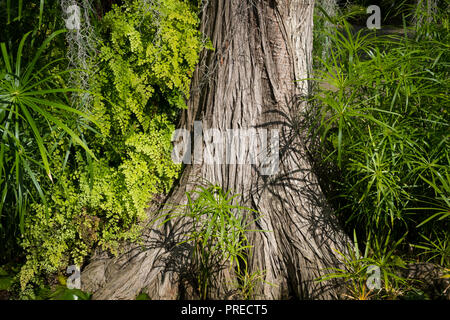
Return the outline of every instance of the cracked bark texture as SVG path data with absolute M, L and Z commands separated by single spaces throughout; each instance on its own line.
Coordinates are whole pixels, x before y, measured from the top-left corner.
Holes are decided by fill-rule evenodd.
M 179 181 L 163 206 L 168 210 L 171 204 L 186 204 L 185 193 L 193 189 L 199 179 L 205 179 L 242 195 L 239 202 L 258 211 L 261 216 L 252 227 L 270 232 L 252 232 L 248 235 L 253 248 L 248 262 L 251 271 L 264 270 L 264 281 L 257 286 L 254 298 L 273 299 L 295 298 L 306 299 L 326 299 L 338 297 L 339 287 L 336 283 L 320 283 L 313 280 L 324 273 L 325 268 L 339 266 L 336 250 L 345 251 L 348 240 L 328 206 L 309 163 L 301 114 L 306 106 L 304 101 L 309 89 L 307 81 L 296 81 L 307 77 L 311 63 L 313 16 L 314 1 L 294 0 L 216 0 L 204 2 L 201 25 L 201 31 L 210 38 L 215 49 L 202 51 L 200 62 L 193 76 L 188 109 L 183 113 L 179 127 L 192 131 L 194 121 L 202 121 L 203 130 L 211 128 L 224 132 L 229 129 L 263 128 L 279 131 L 279 170 L 273 175 L 262 175 L 257 164 L 238 164 L 226 165 L 205 163 L 194 154 L 193 162 L 185 168 Z M 146 229 L 144 246 L 127 246 L 125 253 L 114 259 L 98 253 L 82 272 L 83 289 L 94 293 L 93 299 L 132 299 L 142 290 L 153 299 L 195 299 L 196 295 L 189 281 L 190 259 L 190 245 L 176 246 L 189 226 L 186 221 L 177 220 L 163 226 L 151 225 Z M 232 283 L 235 279 L 234 273 L 225 268 L 217 274 L 212 285 L 209 297 L 213 299 L 231 299 L 236 296 Z M 247 159 L 253 155 L 248 152 L 242 155 Z

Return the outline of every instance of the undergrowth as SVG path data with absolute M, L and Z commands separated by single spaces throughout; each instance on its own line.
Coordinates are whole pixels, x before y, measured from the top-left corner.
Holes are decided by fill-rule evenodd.
M 361 258 L 356 254 L 342 257 L 347 267 L 332 276 L 352 278 L 351 296 L 368 298 L 366 269 L 371 264 L 380 266 L 384 295 L 377 294 L 373 298 L 398 298 L 397 290 L 404 293 L 406 280 L 398 278 L 400 270 L 413 262 L 426 261 L 448 269 L 449 257 L 450 182 L 449 97 L 449 19 L 445 6 L 433 18 L 433 25 L 410 25 L 405 15 L 403 22 L 403 30 L 400 34 L 384 35 L 364 28 L 356 32 L 344 16 L 330 17 L 323 13 L 336 28 L 324 31 L 331 44 L 325 56 L 321 47 L 316 48 L 315 72 L 314 76 L 315 92 L 311 98 L 312 108 L 308 115 L 310 131 L 323 187 L 348 233 L 358 238 L 360 246 L 367 253 Z M 318 44 L 325 35 L 318 29 Z M 377 247 L 385 251 L 382 255 L 372 248 Z

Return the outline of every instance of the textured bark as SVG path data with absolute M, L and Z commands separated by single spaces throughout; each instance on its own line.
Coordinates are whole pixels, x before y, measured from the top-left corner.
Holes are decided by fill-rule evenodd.
M 192 88 L 187 110 L 182 117 L 180 126 L 193 131 L 193 122 L 201 120 L 204 129 L 213 128 L 223 132 L 227 129 L 258 128 L 275 129 L 279 131 L 280 145 L 279 171 L 271 176 L 261 175 L 258 166 L 249 164 L 235 165 L 206 164 L 194 156 L 193 165 L 187 165 L 179 182 L 166 202 L 166 209 L 171 204 L 182 204 L 186 202 L 185 192 L 193 189 L 199 179 L 205 179 L 242 195 L 241 204 L 254 208 L 262 215 L 253 227 L 271 232 L 249 232 L 250 242 L 254 247 L 249 262 L 251 270 L 264 270 L 265 279 L 256 290 L 256 298 L 277 299 L 292 297 L 307 299 L 335 298 L 338 291 L 334 286 L 314 281 L 328 267 L 335 267 L 339 264 L 335 250 L 345 251 L 347 240 L 327 204 L 309 164 L 304 138 L 301 132 L 301 112 L 306 106 L 303 99 L 308 93 L 308 83 L 295 81 L 307 77 L 311 63 L 313 15 L 313 1 L 291 0 L 268 1 L 238 0 L 215 0 L 206 3 L 202 17 L 202 30 L 212 41 L 215 51 L 204 51 L 192 81 Z M 128 252 L 117 258 L 97 256 L 82 272 L 83 289 L 94 292 L 93 299 L 132 299 L 143 289 L 153 299 L 196 298 L 189 281 L 190 246 L 175 246 L 189 227 L 184 221 L 179 220 L 160 228 L 154 225 L 148 227 L 146 247 L 129 248 Z M 210 298 L 221 299 L 234 297 L 232 282 L 234 275 L 225 269 L 219 272 L 212 287 Z

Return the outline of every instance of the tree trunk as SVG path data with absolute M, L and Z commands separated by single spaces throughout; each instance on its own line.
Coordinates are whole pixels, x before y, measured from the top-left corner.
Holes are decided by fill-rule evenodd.
M 250 270 L 264 270 L 264 281 L 256 289 L 256 298 L 277 299 L 292 297 L 308 299 L 336 298 L 338 291 L 334 283 L 319 283 L 313 280 L 323 274 L 325 268 L 338 266 L 339 262 L 335 250 L 345 251 L 347 237 L 341 230 L 326 202 L 309 163 L 305 139 L 300 129 L 303 119 L 300 114 L 306 106 L 304 99 L 310 87 L 306 81 L 295 81 L 307 77 L 311 63 L 313 12 L 314 1 L 292 0 L 215 0 L 207 1 L 203 9 L 201 31 L 212 40 L 215 50 L 205 50 L 193 77 L 188 109 L 183 114 L 180 126 L 192 132 L 195 121 L 202 121 L 203 130 L 213 128 L 223 133 L 228 129 L 263 128 L 279 132 L 279 152 L 278 171 L 271 175 L 262 175 L 261 165 L 249 164 L 210 164 L 203 162 L 195 151 L 192 164 L 187 165 L 178 183 L 167 200 L 166 206 L 186 203 L 185 192 L 192 190 L 200 177 L 241 195 L 240 203 L 259 211 L 261 217 L 253 227 L 271 232 L 249 232 L 250 243 L 254 246 L 249 262 Z M 146 248 L 129 247 L 128 252 L 116 258 L 97 256 L 82 272 L 83 289 L 94 293 L 93 299 L 132 299 L 142 290 L 154 299 L 196 298 L 186 276 L 189 269 L 190 250 L 188 246 L 175 246 L 189 227 L 180 219 L 160 228 L 155 225 L 148 227 Z M 225 269 L 218 274 L 208 298 L 217 299 L 232 298 L 234 275 Z M 244 155 L 246 160 L 253 155 L 247 151 Z

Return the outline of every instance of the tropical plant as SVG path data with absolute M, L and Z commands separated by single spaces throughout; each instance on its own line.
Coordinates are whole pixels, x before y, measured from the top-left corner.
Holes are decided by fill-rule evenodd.
M 332 23 L 339 24 L 334 31 L 326 33 L 333 45 L 325 57 L 320 50 L 316 53 L 315 90 L 313 97 L 309 126 L 314 149 L 319 160 L 318 169 L 331 174 L 322 178 L 322 183 L 347 230 L 353 230 L 359 239 L 365 239 L 365 255 L 359 254 L 357 245 L 349 249 L 349 255 L 342 255 L 345 268 L 324 277 L 346 279 L 351 298 L 396 298 L 418 291 L 412 288 L 410 283 L 398 275 L 405 264 L 403 257 L 408 256 L 411 245 L 423 251 L 418 256 L 446 265 L 448 258 L 446 237 L 450 214 L 449 114 L 445 107 L 449 102 L 448 68 L 449 64 L 448 45 L 448 16 L 442 11 L 434 17 L 435 22 L 424 31 L 425 26 L 415 25 L 414 32 L 404 23 L 403 33 L 386 36 L 364 29 L 357 31 L 342 17 L 328 18 Z M 384 290 L 378 292 L 368 291 L 365 284 L 368 265 L 374 265 L 380 268 Z
M 329 175 L 326 179 L 331 185 L 327 189 L 332 191 L 333 201 L 349 229 L 357 228 L 359 234 L 377 234 L 385 236 L 389 233 L 394 244 L 407 230 L 412 237 L 417 234 L 416 228 L 447 228 L 449 213 L 449 130 L 449 115 L 443 106 L 448 105 L 448 44 L 442 37 L 448 34 L 448 25 L 441 25 L 440 38 L 427 40 L 398 35 L 380 36 L 373 32 L 361 30 L 355 33 L 345 20 L 342 28 L 328 35 L 333 43 L 328 59 L 318 58 L 324 68 L 316 71 L 316 93 L 312 100 L 314 106 L 310 130 L 321 143 L 314 144 L 325 166 L 332 166 L 335 173 L 332 182 Z M 356 226 L 364 226 L 365 230 Z
M 188 220 L 192 226 L 185 236 L 185 240 L 179 242 L 178 245 L 188 243 L 192 245 L 192 259 L 194 267 L 194 272 L 197 280 L 195 284 L 201 299 L 207 299 L 211 284 L 218 272 L 226 268 L 231 271 L 234 267 L 237 273 L 244 275 L 244 291 L 247 296 L 253 292 L 249 281 L 259 276 L 258 272 L 251 275 L 245 273 L 247 269 L 247 257 L 251 248 L 246 233 L 250 231 L 249 227 L 254 220 L 249 218 L 251 212 L 255 214 L 254 210 L 236 204 L 238 194 L 232 196 L 231 191 L 224 192 L 218 185 L 210 185 L 206 187 L 200 186 L 194 191 L 187 193 L 187 204 L 174 211 L 163 215 L 158 219 L 164 219 L 163 223 L 182 218 Z
M 62 76 L 68 71 L 58 71 L 53 68 L 61 60 L 55 59 L 37 70 L 37 64 L 47 46 L 59 34 L 64 31 L 60 30 L 53 33 L 40 45 L 30 62 L 22 65 L 23 55 L 23 50 L 30 32 L 23 36 L 15 53 L 4 43 L 0 44 L 3 60 L 0 71 L 0 135 L 1 139 L 0 154 L 0 231 L 5 238 L 9 240 L 23 234 L 25 217 L 29 209 L 29 204 L 40 200 L 45 203 L 45 189 L 40 185 L 44 182 L 41 173 L 43 172 L 50 182 L 54 180 L 51 169 L 51 160 L 48 156 L 50 147 L 45 146 L 52 142 L 54 146 L 58 139 L 52 138 L 51 133 L 58 133 L 60 140 L 63 135 L 68 135 L 73 144 L 77 144 L 84 148 L 91 157 L 95 157 L 92 152 L 76 131 L 76 126 L 83 126 L 87 120 L 96 123 L 92 117 L 86 114 L 68 106 L 64 102 L 64 95 L 78 90 L 63 87 Z
M 418 244 L 413 246 L 417 248 L 422 249 L 422 252 L 418 255 L 424 255 L 427 257 L 427 261 L 436 261 L 442 266 L 447 268 L 450 264 L 450 234 L 447 232 L 442 232 L 440 235 L 435 233 L 433 240 L 426 236 L 422 234 L 421 235 L 424 241 Z
M 236 286 L 239 294 L 239 298 L 243 300 L 254 300 L 257 298 L 255 294 L 257 286 L 263 282 L 272 286 L 275 285 L 264 280 L 265 276 L 265 271 L 257 270 L 253 272 L 249 272 L 247 264 L 244 269 L 243 267 L 237 274 L 237 282 Z
M 345 282 L 346 290 L 345 297 L 352 299 L 363 300 L 388 298 L 391 299 L 396 298 L 411 288 L 411 284 L 404 278 L 400 274 L 401 268 L 405 268 L 406 264 L 396 253 L 397 247 L 403 240 L 402 238 L 392 246 L 389 242 L 389 236 L 380 243 L 376 237 L 373 241 L 370 236 L 364 246 L 364 253 L 362 253 L 357 239 L 356 232 L 354 232 L 354 240 L 352 244 L 348 246 L 348 253 L 338 252 L 342 259 L 343 268 L 327 268 L 329 272 L 316 279 L 318 281 L 327 281 L 331 279 L 343 279 Z
M 0 180 L 3 210 L 0 216 L 0 234 L 6 241 L 1 243 L 2 248 L 21 261 L 20 272 L 16 278 L 25 298 L 35 287 L 45 285 L 45 279 L 73 264 L 81 265 L 94 247 L 98 246 L 116 255 L 120 240 L 137 241 L 139 233 L 139 223 L 147 217 L 145 210 L 155 194 L 167 192 L 181 167 L 171 161 L 171 137 L 180 108 L 185 107 L 184 100 L 188 95 L 189 82 L 201 45 L 201 37 L 197 30 L 198 18 L 185 1 L 171 0 L 142 2 L 131 0 L 113 6 L 99 21 L 95 12 L 91 12 L 91 23 L 99 40 L 89 52 L 88 62 L 99 69 L 97 73 L 67 68 L 67 47 L 63 37 L 56 37 L 62 30 L 51 33 L 55 27 L 63 24 L 61 4 L 42 1 L 40 6 L 31 3 L 30 8 L 12 1 L 9 9 L 10 21 L 4 26 L 7 32 L 2 55 L 15 73 L 17 62 L 22 66 L 20 75 L 10 75 L 5 63 L 1 64 L 2 98 L 0 125 L 2 139 L 2 169 Z M 84 83 L 87 78 L 89 82 L 86 90 L 65 88 L 67 83 Z M 90 103 L 77 104 L 77 96 L 90 95 Z M 52 34 L 38 49 L 33 49 L 44 35 Z M 16 124 L 20 130 L 18 140 L 14 136 Z M 78 55 L 75 44 L 69 54 Z M 22 30 L 34 30 L 23 37 Z M 36 21 L 36 26 L 28 26 L 28 21 Z M 30 114 L 29 118 L 23 112 L 24 107 Z M 21 96 L 15 94 L 19 85 Z M 1 259 L 10 260 L 5 253 Z M 28 52 L 37 52 L 36 58 Z M 16 165 L 16 157 L 21 163 Z

